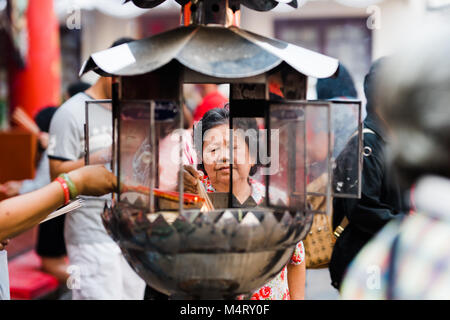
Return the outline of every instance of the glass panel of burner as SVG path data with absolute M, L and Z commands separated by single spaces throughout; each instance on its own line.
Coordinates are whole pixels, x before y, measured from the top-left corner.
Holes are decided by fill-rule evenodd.
M 267 153 L 267 142 L 264 117 L 232 117 L 232 125 L 233 141 L 229 148 L 232 155 L 231 164 L 232 171 L 229 170 L 230 166 L 227 164 L 219 166 L 219 173 L 223 172 L 224 177 L 228 178 L 229 184 L 232 180 L 232 196 L 229 206 L 236 208 L 246 208 L 266 205 L 265 196 L 265 177 L 266 171 L 263 165 L 268 165 L 270 160 Z
M 108 99 L 109 100 L 92 100 L 86 101 L 85 110 L 84 155 L 85 163 L 93 165 L 96 164 L 104 164 L 107 169 L 113 171 L 117 176 L 117 157 L 112 157 L 113 142 L 112 129 L 112 101 Z M 110 195 L 105 195 L 104 198 L 111 199 Z M 117 194 L 113 193 L 113 200 Z
M 118 158 L 119 160 L 119 144 L 118 140 L 119 134 L 118 136 L 119 119 L 118 115 L 113 112 L 112 137 L 112 159 L 111 163 L 112 167 L 112 172 L 118 177 L 120 176 L 119 171 Z M 119 198 L 118 193 L 114 191 L 113 196 L 113 203 L 115 203 Z M 116 112 L 118 112 L 118 105 L 112 107 L 116 108 Z
M 111 164 L 112 158 L 111 154 L 112 146 L 112 105 L 111 100 L 91 100 L 86 102 L 85 115 L 86 119 L 85 132 L 85 164 L 100 164 L 104 165 L 109 169 L 111 169 Z
M 302 103 L 272 103 L 269 107 L 269 115 L 270 141 L 269 149 L 270 161 L 270 165 L 266 168 L 267 172 L 269 188 L 266 196 L 267 200 L 268 206 L 281 209 L 301 210 L 305 210 L 305 154 L 306 150 L 305 137 L 305 110 L 306 104 Z
M 154 149 L 151 144 L 150 128 L 151 126 L 151 101 L 123 101 L 120 103 L 119 118 L 119 137 L 118 141 L 119 147 L 119 176 L 121 183 L 119 201 L 141 208 L 147 208 L 150 203 L 150 193 L 152 172 L 154 157 Z
M 125 201 L 134 206 L 146 208 L 151 212 L 179 210 L 179 194 L 177 190 L 181 160 L 180 148 L 184 131 L 180 131 L 180 114 L 177 103 L 173 101 L 163 101 L 159 100 L 146 102 L 123 102 L 121 109 L 121 125 L 120 132 L 121 140 L 120 155 L 121 159 L 120 168 L 121 180 L 125 187 L 120 197 L 121 201 Z
M 150 212 L 167 211 L 180 211 L 180 199 L 178 189 L 178 182 L 180 179 L 180 169 L 186 155 L 185 141 L 190 137 L 186 130 L 181 130 L 181 115 L 178 102 L 172 101 L 163 101 L 159 100 L 153 102 L 154 108 L 154 134 L 150 133 L 154 138 L 155 152 L 155 164 L 159 164 L 155 166 L 154 191 L 154 203 L 150 205 Z
M 332 158 L 331 163 L 333 172 L 332 195 L 336 197 L 346 197 L 355 198 L 360 196 L 361 188 L 362 155 L 361 157 L 362 140 L 361 105 L 360 101 L 343 100 L 341 101 L 333 100 L 331 106 L 332 144 Z
M 308 209 L 317 213 L 329 213 L 331 209 L 331 203 L 330 194 L 331 190 L 330 181 L 330 169 L 331 141 L 332 135 L 330 129 L 331 122 L 330 115 L 330 104 L 314 104 L 310 103 L 305 109 L 306 121 L 306 185 Z

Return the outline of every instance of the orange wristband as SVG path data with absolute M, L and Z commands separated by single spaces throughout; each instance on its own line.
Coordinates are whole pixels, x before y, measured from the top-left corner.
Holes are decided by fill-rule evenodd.
M 67 183 L 63 178 L 59 177 L 54 180 L 58 182 L 59 182 L 62 187 L 64 194 L 65 201 L 64 204 L 65 205 L 70 202 L 70 191 Z

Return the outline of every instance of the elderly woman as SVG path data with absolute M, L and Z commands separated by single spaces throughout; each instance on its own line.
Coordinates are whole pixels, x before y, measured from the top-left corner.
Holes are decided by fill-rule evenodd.
M 203 162 L 198 165 L 196 171 L 193 167 L 185 166 L 184 178 L 186 192 L 197 193 L 198 183 L 202 183 L 207 192 L 230 192 L 230 174 L 231 176 L 229 149 L 229 112 L 227 108 L 217 108 L 209 111 L 204 115 L 201 121 L 202 141 L 194 141 L 198 157 Z M 259 205 L 264 202 L 265 186 L 251 177 L 257 172 L 257 166 L 255 156 L 251 151 L 250 137 L 241 134 L 251 128 L 256 133 L 258 129 L 255 119 L 245 120 L 238 119 L 233 124 L 233 150 L 232 187 L 234 202 L 237 206 L 248 207 Z M 303 243 L 299 242 L 290 262 L 278 275 L 264 286 L 253 293 L 251 299 L 285 300 L 290 299 L 304 299 L 305 269 Z M 282 192 L 271 188 L 269 193 L 275 202 L 286 197 Z

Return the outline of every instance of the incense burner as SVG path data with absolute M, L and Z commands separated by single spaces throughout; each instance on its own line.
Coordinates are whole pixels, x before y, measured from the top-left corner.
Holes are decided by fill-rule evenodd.
M 311 227 L 314 214 L 328 214 L 317 210 L 308 202 L 308 197 L 321 197 L 327 201 L 329 210 L 331 196 L 359 196 L 346 194 L 333 187 L 332 164 L 338 123 L 334 123 L 332 114 L 347 108 L 352 120 L 340 124 L 353 130 L 344 140 L 356 132 L 359 138 L 352 154 L 357 170 L 361 170 L 361 110 L 359 101 L 306 101 L 307 77 L 324 78 L 334 76 L 338 69 L 338 60 L 279 40 L 267 38 L 239 28 L 240 4 L 261 11 L 268 11 L 276 5 L 277 1 L 230 0 L 204 1 L 181 1 L 183 26 L 149 38 L 135 41 L 93 54 L 84 64 L 80 75 L 91 70 L 113 79 L 111 100 L 86 102 L 86 162 L 90 163 L 89 142 L 90 103 L 102 103 L 110 106 L 112 130 L 112 155 L 111 168 L 121 183 L 110 207 L 106 206 L 102 217 L 107 232 L 117 242 L 130 265 L 151 287 L 174 298 L 210 299 L 215 298 L 233 298 L 241 294 L 249 294 L 276 276 L 289 261 L 297 243 L 305 238 Z M 257 145 L 259 170 L 253 178 L 266 189 L 261 202 L 235 206 L 232 175 L 228 192 L 211 194 L 215 209 L 206 211 L 201 202 L 186 203 L 183 180 L 183 167 L 186 163 L 187 139 L 203 139 L 198 130 L 186 135 L 184 128 L 182 90 L 185 83 L 231 84 L 229 92 L 230 132 L 241 121 L 254 121 L 258 122 Z M 360 175 L 354 174 L 350 177 L 339 177 L 339 190 L 346 190 L 345 185 L 359 185 Z M 163 2 L 159 0 L 132 0 L 137 6 L 151 8 Z M 309 183 L 320 177 L 326 182 L 320 190 L 310 190 Z M 282 200 L 273 198 L 274 190 L 282 194 Z M 289 4 L 296 7 L 296 0 Z M 234 151 L 230 142 L 230 154 Z

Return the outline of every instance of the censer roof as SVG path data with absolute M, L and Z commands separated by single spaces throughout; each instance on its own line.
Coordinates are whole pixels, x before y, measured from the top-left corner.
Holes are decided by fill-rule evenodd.
M 276 7 L 280 3 L 285 3 L 289 5 L 294 8 L 297 8 L 298 6 L 297 0 L 240 0 L 239 3 L 251 9 L 258 11 L 268 11 Z M 133 2 L 137 6 L 141 8 L 152 8 L 156 7 L 167 0 L 127 0 L 124 2 Z M 190 2 L 190 0 L 175 0 L 179 5 L 184 5 Z
M 307 76 L 318 78 L 326 78 L 334 75 L 338 68 L 338 60 L 280 40 L 264 37 L 236 27 L 229 27 L 189 25 L 180 27 L 145 39 L 135 41 L 95 53 L 83 64 L 80 75 L 92 70 L 103 76 L 132 76 L 148 73 L 166 65 L 175 59 L 184 67 L 208 76 L 227 79 L 245 78 L 260 75 L 273 69 L 283 62 L 283 61 L 299 72 Z

